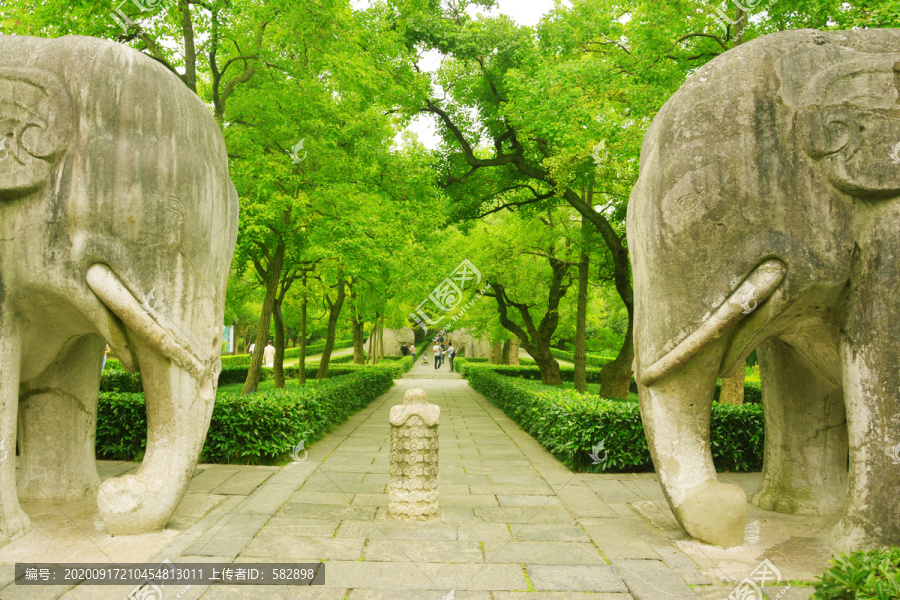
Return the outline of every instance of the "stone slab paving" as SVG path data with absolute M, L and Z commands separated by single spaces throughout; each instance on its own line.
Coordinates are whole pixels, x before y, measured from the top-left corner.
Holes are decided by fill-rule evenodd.
M 818 543 L 816 536 L 801 537 L 810 520 L 790 520 L 787 533 L 773 534 L 758 520 L 748 528 L 748 545 L 737 550 L 714 549 L 694 544 L 673 521 L 654 474 L 596 475 L 572 473 L 446 366 L 436 372 L 431 364 L 414 368 L 411 377 L 398 380 L 398 385 L 311 447 L 306 460 L 280 468 L 200 465 L 184 500 L 166 530 L 151 535 L 111 537 L 104 532 L 92 501 L 76 505 L 24 505 L 35 521 L 35 531 L 0 551 L 0 599 L 124 600 L 133 588 L 92 586 L 39 588 L 11 585 L 11 564 L 17 561 L 178 562 L 325 562 L 325 586 L 166 586 L 163 598 L 200 599 L 433 600 L 722 600 L 763 558 L 784 560 L 788 580 L 819 559 L 793 557 Z M 440 430 L 440 517 L 427 521 L 400 521 L 387 514 L 389 411 L 411 387 L 421 387 L 442 410 Z M 135 469 L 131 463 L 99 463 L 103 479 Z M 784 591 L 781 600 L 805 599 L 812 590 L 795 586 Z M 730 480 L 752 489 L 755 475 L 730 476 Z M 783 588 L 766 588 L 773 600 Z

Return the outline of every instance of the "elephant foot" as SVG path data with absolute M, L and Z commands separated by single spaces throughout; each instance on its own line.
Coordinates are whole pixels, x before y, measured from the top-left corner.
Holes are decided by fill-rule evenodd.
M 778 487 L 763 488 L 762 486 L 752 494 L 750 502 L 759 508 L 785 514 L 792 514 L 812 516 L 819 516 L 835 514 L 839 511 L 843 504 L 842 500 L 832 495 L 825 493 L 816 495 L 812 490 L 806 489 L 793 490 L 790 494 L 784 488 Z
M 32 529 L 32 525 L 30 519 L 17 504 L 12 510 L 2 510 L 2 517 L 0 517 L 0 547 L 22 537 Z
M 131 535 L 161 530 L 165 526 L 172 511 L 161 510 L 152 504 L 159 499 L 153 490 L 147 490 L 140 480 L 135 475 L 126 475 L 119 478 L 106 480 L 101 485 L 98 492 L 98 506 L 100 514 L 110 534 L 115 535 Z
M 710 480 L 688 491 L 685 501 L 675 508 L 674 513 L 687 533 L 701 542 L 722 547 L 738 546 L 743 545 L 747 514 L 747 501 L 743 491 L 738 485 L 721 483 L 714 480 Z

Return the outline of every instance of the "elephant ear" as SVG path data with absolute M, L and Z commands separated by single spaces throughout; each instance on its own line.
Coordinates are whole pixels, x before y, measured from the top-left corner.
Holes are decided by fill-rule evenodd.
M 900 99 L 897 82 L 900 78 L 900 55 L 871 55 L 860 57 L 857 52 L 853 59 L 838 62 L 821 71 L 806 84 L 794 99 L 798 105 L 795 120 L 795 132 L 803 148 L 812 159 L 823 164 L 827 178 L 836 188 L 858 197 L 874 198 L 900 196 Z
M 48 71 L 35 68 L 0 67 L 0 199 L 16 198 L 39 190 L 49 181 L 60 158 L 70 141 L 73 128 L 72 103 L 68 93 L 59 77 Z

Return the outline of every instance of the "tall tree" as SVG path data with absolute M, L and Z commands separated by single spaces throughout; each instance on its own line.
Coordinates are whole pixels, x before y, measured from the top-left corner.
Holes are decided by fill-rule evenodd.
M 346 284 L 343 271 L 342 269 L 338 274 L 335 288 L 334 299 L 332 300 L 330 293 L 325 295 L 325 301 L 328 306 L 329 314 L 326 339 L 318 370 L 317 379 L 323 379 L 327 377 L 330 359 L 334 346 L 336 329 L 339 316 L 341 312 L 346 295 Z
M 490 287 L 483 295 L 494 299 L 495 311 L 493 315 L 486 311 L 466 313 L 466 322 L 483 331 L 490 331 L 490 321 L 497 321 L 508 333 L 504 335 L 490 334 L 495 342 L 514 336 L 538 364 L 544 384 L 562 385 L 558 363 L 551 353 L 551 346 L 560 318 L 560 304 L 574 280 L 573 271 L 579 257 L 578 230 L 579 219 L 569 207 L 563 207 L 513 214 L 497 214 L 478 224 L 469 241 L 469 249 Z
M 582 242 L 578 266 L 578 285 L 575 346 L 574 357 L 574 386 L 577 391 L 582 392 L 587 391 L 586 361 L 586 334 L 587 304 L 590 262 L 586 245 L 587 237 L 584 217 L 582 217 Z

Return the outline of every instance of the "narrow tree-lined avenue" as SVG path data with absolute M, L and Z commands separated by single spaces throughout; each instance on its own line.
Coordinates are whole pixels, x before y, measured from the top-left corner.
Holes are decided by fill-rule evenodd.
M 101 599 L 517 600 L 900 600 L 900 274 L 900 246 L 900 0 L 5 0 L 0 3 L 0 598 Z M 221 574 L 182 583 L 169 574 L 181 567 Z M 142 565 L 136 581 L 108 581 L 122 564 Z

